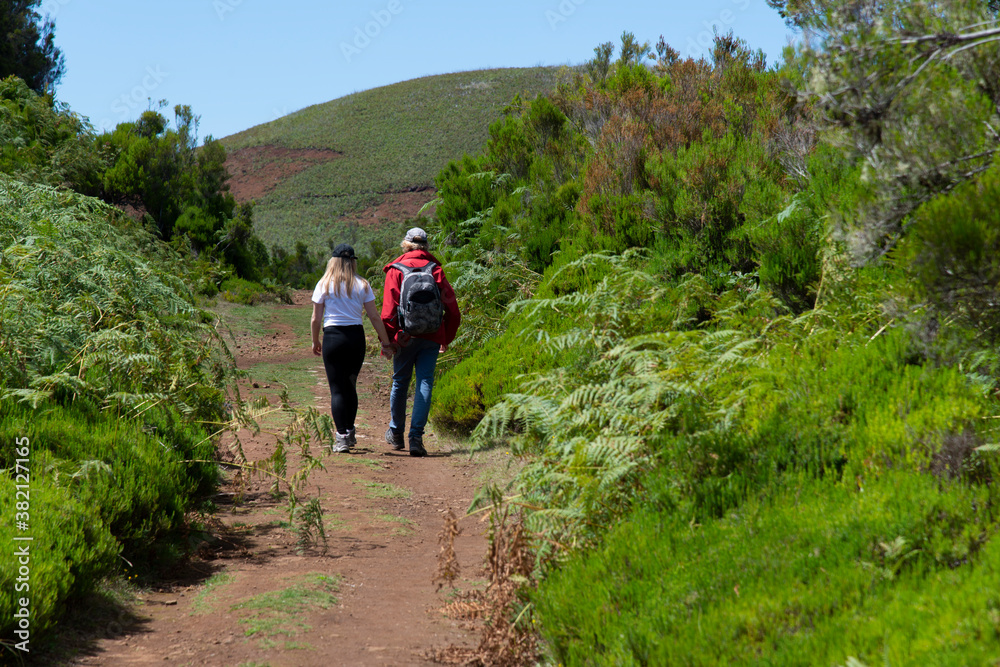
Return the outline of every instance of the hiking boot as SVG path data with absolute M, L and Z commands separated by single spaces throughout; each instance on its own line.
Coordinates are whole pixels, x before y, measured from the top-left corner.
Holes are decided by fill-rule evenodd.
M 385 434 L 385 440 L 395 451 L 402 451 L 405 447 L 402 434 L 395 434 L 390 427 Z
M 343 434 L 338 431 L 335 435 L 335 442 L 332 448 L 332 453 L 349 453 L 351 445 L 350 438 L 350 434 Z
M 413 457 L 422 457 L 428 454 L 423 446 L 422 441 L 423 440 L 411 438 L 409 445 L 409 455 Z

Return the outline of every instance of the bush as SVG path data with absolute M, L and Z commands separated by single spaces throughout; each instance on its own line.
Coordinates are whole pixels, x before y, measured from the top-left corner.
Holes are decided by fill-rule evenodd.
M 486 173 L 486 168 L 481 159 L 466 155 L 459 161 L 451 161 L 434 180 L 441 201 L 436 208 L 436 219 L 441 228 L 446 245 L 461 246 L 475 235 L 467 226 L 463 227 L 462 223 L 493 207 L 496 202 L 497 194 L 493 187 L 492 180 L 473 175 Z
M 182 462 L 212 457 L 213 443 L 203 425 L 222 421 L 226 383 L 234 379 L 232 360 L 203 312 L 194 308 L 186 284 L 187 268 L 170 249 L 122 214 L 96 200 L 42 186 L 31 186 L 0 176 L 0 320 L 0 441 L 10 443 L 19 437 L 30 437 L 32 444 L 32 527 L 36 555 L 33 639 L 39 639 L 71 600 L 91 589 L 97 580 L 116 571 L 113 556 L 121 550 L 147 567 L 168 565 L 177 548 L 167 538 L 176 537 L 185 515 L 218 482 L 215 465 Z M 0 450 L 0 465 L 8 470 L 1 495 L 8 510 L 16 491 L 10 484 L 12 449 Z M 9 609 L 14 591 L 7 581 L 0 603 Z M 5 578 L 11 573 L 9 558 L 2 566 Z
M 105 167 L 104 158 L 94 145 L 92 136 L 86 132 L 81 118 L 64 108 L 60 108 L 51 97 L 38 95 L 22 80 L 13 76 L 0 80 L 0 173 L 11 175 L 26 181 L 42 183 L 52 186 L 68 185 L 86 194 L 96 194 L 100 188 L 101 173 Z
M 784 180 L 776 162 L 767 155 L 764 136 L 739 137 L 730 132 L 717 140 L 706 133 L 701 142 L 679 149 L 675 153 L 665 152 L 650 158 L 646 164 L 653 194 L 657 227 L 660 234 L 656 247 L 654 266 L 668 278 L 675 278 L 689 272 L 701 273 L 718 288 L 724 287 L 724 276 L 733 272 L 751 273 L 758 268 L 758 255 L 747 239 L 748 232 L 776 214 L 785 202 Z
M 31 441 L 30 472 L 30 519 L 28 532 L 16 531 L 14 523 L 17 481 L 12 468 L 10 474 L 0 475 L 0 510 L 12 519 L 0 524 L 0 537 L 8 547 L 6 556 L 0 560 L 0 585 L 5 593 L 0 596 L 0 630 L 6 641 L 16 641 L 14 631 L 17 625 L 14 615 L 19 598 L 25 597 L 30 600 L 30 632 L 33 643 L 51 630 L 71 600 L 78 599 L 90 592 L 101 579 L 115 568 L 119 546 L 112 536 L 98 508 L 75 496 L 69 489 L 53 484 L 45 469 L 51 459 L 44 450 L 36 451 Z M 30 547 L 29 581 L 18 581 L 20 564 L 14 554 L 14 549 L 26 544 Z M 13 448 L 15 441 L 5 434 L 5 452 Z M 31 536 L 32 542 L 15 542 L 14 537 Z M 25 583 L 29 587 L 21 591 L 14 587 Z
M 975 427 L 989 408 L 984 395 L 958 368 L 934 366 L 920 357 L 908 332 L 897 327 L 866 345 L 849 338 L 836 342 L 819 338 L 794 357 L 780 346 L 769 357 L 767 366 L 753 373 L 746 399 L 745 431 L 753 458 L 764 469 L 779 471 L 793 469 L 866 481 L 894 468 L 927 472 L 943 461 L 945 443 Z M 978 457 L 970 450 L 947 474 L 964 475 Z
M 538 341 L 525 337 L 515 321 L 504 334 L 489 340 L 471 356 L 462 361 L 436 382 L 432 407 L 432 417 L 436 425 L 452 431 L 468 434 L 472 431 L 490 408 L 499 402 L 505 393 L 517 391 L 521 382 L 520 375 L 528 372 L 546 370 L 552 367 L 553 360 L 551 354 L 546 354 Z
M 541 584 L 535 600 L 554 659 L 566 665 L 724 664 L 843 665 L 853 657 L 864 664 L 925 665 L 991 664 L 1000 657 L 1000 594 L 990 582 L 1000 575 L 1000 540 L 993 529 L 995 492 L 987 488 L 940 482 L 929 475 L 895 471 L 860 489 L 817 482 L 795 485 L 751 499 L 721 519 L 692 524 L 688 516 L 658 502 L 655 493 L 647 494 L 642 506 L 610 532 L 602 548 L 573 558 Z M 651 489 L 669 487 L 674 482 L 661 472 L 648 482 Z M 955 562 L 954 553 L 967 554 Z
M 431 414 L 436 423 L 451 430 L 468 433 L 476 426 L 490 408 L 500 402 L 505 393 L 516 392 L 528 375 L 548 371 L 562 365 L 573 367 L 594 353 L 593 339 L 577 345 L 558 340 L 564 336 L 570 337 L 577 331 L 593 328 L 605 331 L 621 325 L 619 333 L 626 333 L 628 323 L 607 317 L 600 308 L 588 309 L 587 304 L 599 301 L 604 307 L 617 308 L 609 292 L 618 293 L 619 288 L 613 281 L 623 260 L 595 254 L 576 261 L 551 266 L 536 289 L 536 296 L 547 301 L 518 300 L 508 309 L 503 331 L 485 340 L 437 382 Z M 510 286 L 511 271 L 496 276 L 500 281 L 499 288 Z M 482 301 L 491 289 L 480 288 L 471 296 L 474 301 Z M 455 283 L 459 293 L 466 280 L 461 275 Z M 565 299 L 565 310 L 552 309 L 564 304 L 558 300 Z
M 555 261 L 555 255 L 564 249 L 564 242 L 581 226 L 575 209 L 580 198 L 580 189 L 578 184 L 572 181 L 562 185 L 549 197 L 541 197 L 533 201 L 527 216 L 522 218 L 518 227 L 518 234 L 524 245 L 523 256 L 529 268 L 536 272 L 541 273 Z
M 796 313 L 802 312 L 813 307 L 821 271 L 820 249 L 823 231 L 822 224 L 812 209 L 796 198 L 788 208 L 757 226 L 748 228 L 747 235 L 759 256 L 758 274 L 762 284 L 776 293 Z
M 907 269 L 918 296 L 928 300 L 934 311 L 943 317 L 954 317 L 977 332 L 984 342 L 994 344 L 1000 340 L 1000 247 L 1000 166 L 995 166 L 977 182 L 964 185 L 950 195 L 930 201 L 915 214 L 911 233 L 896 256 Z
M 101 413 L 89 414 L 73 408 L 54 407 L 42 412 L 8 402 L 3 405 L 5 419 L 0 425 L 0 440 L 11 442 L 18 437 L 29 437 L 35 453 L 45 452 L 48 474 L 84 505 L 98 512 L 102 523 L 119 542 L 130 560 L 150 560 L 156 555 L 156 542 L 177 530 L 184 523 L 184 515 L 196 500 L 212 489 L 219 479 L 217 469 L 213 464 L 183 463 L 190 460 L 211 461 L 215 446 L 198 430 L 182 424 L 159 409 L 147 410 L 143 423 L 110 418 Z M 0 460 L 5 468 L 13 467 L 12 452 L 6 451 Z
M 259 283 L 253 282 L 235 276 L 227 279 L 220 284 L 220 291 L 224 299 L 231 302 L 246 305 L 255 305 L 272 300 L 275 296 L 270 289 Z
M 903 327 L 876 336 L 835 334 L 813 323 L 811 335 L 795 334 L 778 320 L 752 348 L 734 330 L 686 336 L 676 333 L 641 336 L 620 344 L 589 370 L 536 383 L 534 398 L 509 397 L 483 425 L 519 414 L 525 426 L 514 451 L 531 455 L 514 486 L 529 507 L 527 522 L 563 544 L 597 546 L 575 551 L 542 582 L 536 602 L 555 660 L 570 664 L 833 664 L 891 654 L 894 664 L 984 664 L 1000 655 L 999 597 L 977 588 L 1000 568 L 996 536 L 998 458 L 982 449 L 990 400 L 957 369 L 927 364 Z M 541 440 L 541 447 L 528 448 L 520 440 Z M 715 313 L 732 318 L 732 305 Z M 869 631 L 876 613 L 880 630 Z

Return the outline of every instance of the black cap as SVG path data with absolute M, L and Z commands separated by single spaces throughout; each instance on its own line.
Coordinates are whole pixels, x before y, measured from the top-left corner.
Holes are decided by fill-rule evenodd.
M 347 244 L 340 244 L 333 249 L 333 257 L 355 260 L 357 259 L 353 247 Z

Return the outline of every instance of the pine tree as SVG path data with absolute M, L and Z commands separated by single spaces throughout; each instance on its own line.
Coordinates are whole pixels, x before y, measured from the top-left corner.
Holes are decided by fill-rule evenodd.
M 64 74 L 65 68 L 63 55 L 54 42 L 55 23 L 42 17 L 36 9 L 42 0 L 7 0 L 0 10 L 0 79 L 12 75 L 24 80 L 32 89 L 41 94 L 52 92 Z

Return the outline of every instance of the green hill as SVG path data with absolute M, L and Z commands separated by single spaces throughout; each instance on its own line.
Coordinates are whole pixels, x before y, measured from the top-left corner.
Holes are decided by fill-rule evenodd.
M 449 160 L 480 151 L 487 137 L 487 128 L 517 94 L 531 98 L 556 86 L 556 68 L 532 68 L 484 70 L 425 77 L 356 93 L 322 104 L 311 106 L 269 123 L 257 126 L 221 140 L 230 155 L 233 191 L 239 200 L 256 200 L 255 225 L 264 243 L 291 248 L 300 240 L 315 249 L 324 248 L 331 236 L 361 241 L 368 237 L 358 226 L 375 224 L 379 227 L 414 216 L 421 206 L 433 198 L 433 178 Z

